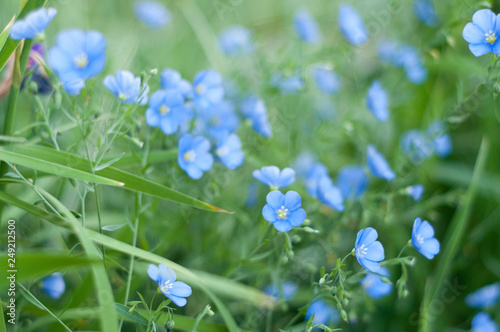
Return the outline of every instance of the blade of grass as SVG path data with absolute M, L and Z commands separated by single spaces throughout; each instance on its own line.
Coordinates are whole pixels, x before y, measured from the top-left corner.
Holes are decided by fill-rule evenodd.
M 6 328 L 4 316 L 3 307 L 1 304 L 0 307 L 0 332 L 6 332 Z M 0 304 L 2 303 L 1 298 L 0 299 Z

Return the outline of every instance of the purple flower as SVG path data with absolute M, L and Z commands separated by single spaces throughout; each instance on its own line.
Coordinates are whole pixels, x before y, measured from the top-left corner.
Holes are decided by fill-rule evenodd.
M 296 191 L 288 191 L 284 196 L 279 190 L 269 192 L 266 198 L 267 203 L 264 207 L 262 213 L 263 217 L 268 221 L 271 222 L 276 229 L 281 232 L 286 232 L 290 230 L 294 227 L 300 226 L 305 221 L 306 213 L 301 207 L 301 197 Z
M 158 267 L 152 264 L 150 264 L 148 269 L 148 273 L 151 279 L 158 283 L 159 290 L 168 298 L 179 307 L 183 307 L 187 302 L 186 298 L 192 294 L 192 288 L 185 283 L 180 281 L 176 281 L 177 277 L 175 271 L 171 268 L 161 263 Z
M 355 251 L 355 255 L 360 265 L 361 265 L 372 272 L 376 273 L 380 270 L 380 265 L 378 262 L 382 261 L 385 257 L 384 253 L 384 249 L 381 243 L 377 241 L 378 235 L 376 230 L 370 227 L 360 230 L 357 235 L 354 251 Z
M 477 11 L 472 18 L 472 22 L 467 23 L 463 30 L 463 37 L 469 44 L 470 51 L 477 57 L 481 56 L 490 52 L 497 54 L 500 54 L 500 44 L 497 39 L 500 35 L 500 24 L 497 24 L 500 15 L 495 15 L 490 9 L 483 9 Z
M 433 259 L 435 255 L 439 253 L 440 249 L 440 244 L 437 239 L 434 238 L 434 230 L 432 226 L 426 221 L 422 222 L 421 218 L 416 218 L 414 222 L 412 233 L 411 242 L 412 246 L 416 248 L 422 255 L 428 259 Z

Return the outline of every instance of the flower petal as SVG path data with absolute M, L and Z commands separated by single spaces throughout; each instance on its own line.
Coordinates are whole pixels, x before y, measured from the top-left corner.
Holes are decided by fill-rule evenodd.
M 291 212 L 288 216 L 288 221 L 292 226 L 296 227 L 302 225 L 305 220 L 306 216 L 306 213 L 304 209 L 298 209 L 298 210 Z
M 191 295 L 192 294 L 192 290 L 190 286 L 185 283 L 180 281 L 177 281 L 173 283 L 173 286 L 171 290 L 170 291 L 171 294 L 178 297 L 186 297 Z
M 262 211 L 262 214 L 265 219 L 270 222 L 275 222 L 277 218 L 277 214 L 275 209 L 274 209 L 268 205 L 265 205 Z
M 280 191 L 276 190 L 275 191 L 271 191 L 266 197 L 266 200 L 270 207 L 276 210 L 277 210 L 283 206 L 284 202 L 284 196 Z
M 273 223 L 273 225 L 278 231 L 282 232 L 286 232 L 292 229 L 292 225 L 286 220 L 282 219 L 277 219 L 277 221 Z

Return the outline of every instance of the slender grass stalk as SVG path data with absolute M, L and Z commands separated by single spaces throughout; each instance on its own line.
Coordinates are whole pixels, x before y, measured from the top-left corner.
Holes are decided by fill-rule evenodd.
M 429 332 L 433 330 L 432 326 L 437 314 L 432 312 L 431 305 L 438 295 L 450 273 L 455 257 L 469 222 L 476 198 L 480 180 L 484 171 L 488 157 L 490 153 L 490 144 L 487 138 L 485 136 L 482 141 L 476 162 L 471 183 L 453 218 L 445 239 L 445 245 L 440 258 L 435 276 L 426 287 L 424 298 L 421 305 L 420 314 L 420 323 L 419 332 Z

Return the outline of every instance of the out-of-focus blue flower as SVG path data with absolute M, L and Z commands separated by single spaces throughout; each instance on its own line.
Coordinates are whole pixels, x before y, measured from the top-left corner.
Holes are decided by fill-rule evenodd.
M 330 99 L 331 98 L 318 98 L 313 101 L 313 106 L 316 111 L 315 115 L 315 119 L 320 122 L 333 118 L 335 118 L 337 114 L 334 106 Z
M 365 43 L 368 39 L 368 33 L 363 21 L 362 18 L 357 11 L 348 4 L 342 3 L 339 7 L 338 20 L 339 28 L 342 34 L 347 41 L 353 45 L 357 46 Z
M 485 312 L 478 312 L 474 317 L 471 324 L 471 332 L 498 332 L 498 327 L 494 320 Z
M 270 192 L 266 197 L 267 204 L 263 207 L 262 214 L 267 221 L 271 222 L 276 229 L 281 232 L 286 232 L 290 230 L 294 227 L 300 226 L 305 220 L 306 215 L 305 210 L 301 208 L 301 197 L 296 191 L 288 191 L 284 196 L 280 191 L 276 190 Z
M 426 135 L 420 131 L 416 130 L 410 130 L 403 135 L 401 139 L 401 146 L 404 153 L 409 156 L 412 162 L 417 164 L 427 159 L 433 155 L 435 147 L 434 142 L 426 137 Z
M 427 78 L 427 71 L 419 54 L 416 48 L 412 46 L 404 44 L 401 44 L 391 40 L 384 40 L 379 43 L 377 49 L 378 54 L 381 60 L 389 63 L 397 67 L 402 67 L 409 81 L 415 84 L 421 84 L 425 82 Z
M 246 201 L 245 203 L 246 207 L 250 208 L 256 205 L 257 204 L 258 196 L 257 197 L 258 191 L 258 185 L 254 182 L 250 182 L 248 186 L 247 192 L 247 196 Z
M 314 315 L 313 322 L 313 326 L 319 324 L 329 325 L 330 324 L 336 324 L 340 320 L 340 316 L 336 308 L 327 304 L 327 303 L 322 300 L 317 300 L 311 304 L 306 312 L 305 319 L 308 320 Z
M 259 170 L 253 170 L 253 177 L 271 188 L 271 190 L 275 190 L 289 186 L 295 182 L 295 171 L 290 168 L 284 168 L 281 172 L 278 167 L 274 166 L 266 166 L 268 167 L 263 167 Z
M 180 139 L 179 144 L 178 162 L 180 167 L 193 179 L 200 179 L 204 172 L 211 169 L 214 161 L 213 157 L 210 153 L 210 142 L 205 137 L 199 136 L 194 137 L 190 134 L 186 134 Z
M 491 284 L 478 289 L 474 292 L 469 294 L 465 297 L 465 301 L 466 305 L 472 308 L 477 309 L 486 309 L 491 307 L 498 303 L 500 298 L 500 281 L 495 283 Z
M 266 138 L 272 137 L 272 129 L 268 118 L 267 109 L 265 105 L 263 100 L 255 96 L 251 95 L 244 99 L 240 106 L 242 114 L 244 117 L 250 120 L 252 127 L 257 133 Z
M 389 116 L 389 98 L 387 92 L 383 88 L 379 81 L 374 81 L 371 85 L 368 91 L 366 98 L 366 104 L 368 108 L 375 118 L 380 121 L 384 122 L 388 120 Z
M 415 201 L 419 201 L 421 199 L 424 192 L 424 188 L 423 185 L 421 185 L 417 184 L 417 185 L 410 186 L 405 189 L 406 194 L 410 195 Z
M 469 44 L 470 51 L 477 57 L 481 56 L 490 52 L 496 54 L 500 54 L 500 45 L 498 38 L 500 35 L 500 24 L 498 24 L 499 16 L 496 16 L 490 9 L 480 9 L 472 16 L 472 22 L 467 23 L 463 30 L 463 37 Z
M 57 14 L 57 10 L 53 8 L 46 8 L 42 7 L 27 14 L 24 18 L 16 20 L 13 24 L 10 30 L 10 36 L 13 40 L 32 39 L 42 35 L 47 27 L 51 22 L 56 15 Z
M 344 211 L 343 198 L 342 194 L 339 188 L 334 185 L 332 180 L 328 176 L 324 176 L 319 179 L 318 183 L 317 196 L 318 200 L 329 207 L 335 210 L 340 212 Z
M 380 266 L 379 262 L 385 258 L 384 249 L 381 243 L 377 241 L 378 235 L 376 230 L 370 227 L 360 230 L 357 235 L 355 246 L 355 255 L 360 265 L 361 265 L 372 272 L 378 273 Z
M 252 41 L 252 36 L 251 31 L 241 26 L 234 26 L 225 30 L 219 35 L 218 39 L 218 43 L 219 47 L 223 53 L 229 56 L 236 56 L 242 54 L 248 54 L 252 53 L 254 49 Z
M 313 197 L 317 197 L 317 193 L 319 188 L 319 186 L 321 179 L 328 176 L 328 171 L 325 165 L 319 162 L 312 165 L 309 169 L 306 174 L 306 179 L 305 184 L 307 192 Z
M 113 93 L 120 103 L 127 104 L 133 104 L 137 102 L 140 105 L 146 105 L 148 101 L 149 86 L 147 84 L 145 88 L 141 95 L 141 77 L 135 77 L 131 72 L 127 71 L 117 71 L 115 76 L 109 75 L 104 79 L 103 83 L 106 88 Z
M 298 285 L 294 282 L 292 282 L 288 281 L 290 282 L 285 282 L 281 283 L 281 290 L 280 288 L 277 284 L 273 284 L 266 287 L 264 291 L 267 294 L 274 297 L 278 297 L 282 296 L 285 301 L 287 301 L 291 300 L 296 293 L 298 288 Z
M 240 121 L 235 111 L 234 105 L 229 101 L 225 100 L 219 104 L 199 112 L 199 120 L 203 121 L 203 125 L 209 135 L 213 137 L 218 139 L 236 131 L 239 127 Z
M 444 158 L 450 155 L 452 151 L 452 144 L 450 136 L 446 133 L 446 129 L 444 124 L 440 121 L 436 121 L 429 126 L 427 132 L 428 137 L 433 140 L 435 153 L 440 157 Z
M 106 63 L 106 56 L 105 52 L 107 45 L 106 39 L 100 32 L 94 31 L 86 32 L 76 29 L 60 32 L 57 38 L 55 46 L 50 50 L 48 59 L 50 66 L 58 76 L 68 94 L 77 95 L 84 86 L 84 81 L 89 78 L 96 76 L 104 70 Z
M 308 171 L 312 166 L 314 163 L 316 159 L 314 155 L 311 152 L 307 151 L 302 151 L 297 157 L 294 163 L 293 168 L 296 172 L 296 175 L 299 177 L 305 178 L 306 175 Z
M 219 104 L 223 100 L 224 94 L 224 90 L 222 86 L 222 77 L 217 71 L 213 70 L 207 70 L 197 73 L 193 82 L 193 98 L 196 105 L 201 109 L 206 109 L 210 107 Z
M 311 44 L 316 44 L 320 42 L 322 38 L 321 33 L 317 24 L 310 12 L 305 9 L 300 9 L 295 12 L 293 23 L 295 30 L 300 39 L 305 42 Z
M 422 255 L 428 259 L 433 259 L 435 255 L 439 253 L 440 249 L 440 244 L 438 240 L 434 238 L 434 230 L 432 226 L 426 221 L 422 222 L 421 218 L 416 218 L 413 227 L 411 240 L 412 246 L 416 248 Z
M 174 303 L 179 307 L 183 307 L 187 302 L 186 298 L 192 294 L 192 290 L 190 286 L 185 283 L 180 281 L 176 281 L 177 277 L 175 271 L 171 268 L 161 263 L 158 267 L 150 263 L 148 270 L 148 274 L 154 281 L 158 283 L 158 287 L 161 292 Z
M 42 280 L 42 287 L 43 291 L 47 293 L 50 297 L 57 300 L 61 297 L 65 290 L 65 283 L 61 273 L 56 272 L 47 277 Z
M 436 11 L 433 3 L 429 0 L 416 0 L 413 6 L 414 12 L 417 17 L 421 22 L 430 27 L 436 27 L 439 22 L 439 16 Z
M 241 142 L 238 136 L 233 133 L 222 139 L 217 144 L 215 153 L 221 161 L 227 168 L 232 170 L 238 167 L 243 163 L 244 159 L 244 154 L 241 149 Z
M 279 72 L 274 74 L 271 78 L 271 85 L 280 90 L 284 94 L 295 94 L 299 91 L 303 89 L 304 85 L 304 81 L 297 73 L 293 73 L 289 75 L 285 75 L 281 72 Z
M 341 78 L 332 70 L 324 67 L 318 66 L 312 66 L 311 73 L 316 85 L 320 91 L 326 94 L 335 94 L 340 89 L 341 85 Z
M 377 45 L 377 51 L 379 58 L 383 61 L 391 64 L 395 66 L 399 66 L 402 65 L 402 60 L 400 56 L 400 44 L 393 40 L 385 39 L 380 41 Z
M 174 91 L 158 90 L 150 97 L 149 107 L 146 112 L 146 123 L 154 128 L 159 126 L 163 133 L 168 135 L 176 132 L 180 126 L 192 118 L 192 111 L 184 106 L 184 98 L 178 93 Z
M 369 179 L 367 175 L 363 166 L 345 166 L 339 170 L 337 178 L 337 184 L 341 191 L 342 195 L 346 200 L 355 199 L 359 199 L 364 193 L 368 185 Z
M 362 279 L 360 283 L 363 288 L 371 298 L 377 299 L 389 294 L 392 290 L 393 284 L 389 283 L 383 281 L 381 276 L 369 273 Z M 378 273 L 379 274 L 387 278 L 390 278 L 390 274 L 388 269 L 384 267 L 381 267 Z
M 161 88 L 165 90 L 178 92 L 180 94 L 185 98 L 191 97 L 192 93 L 192 88 L 190 83 L 186 80 L 181 77 L 180 73 L 172 69 L 169 68 L 162 71 L 160 75 Z
M 374 176 L 391 181 L 395 180 L 395 175 L 389 164 L 381 153 L 379 153 L 373 145 L 369 145 L 367 149 L 367 164 L 369 169 Z
M 171 20 L 171 13 L 162 3 L 154 1 L 140 1 L 135 3 L 134 7 L 134 11 L 137 18 L 142 22 L 148 26 L 153 29 L 158 29 L 163 27 L 168 24 Z

